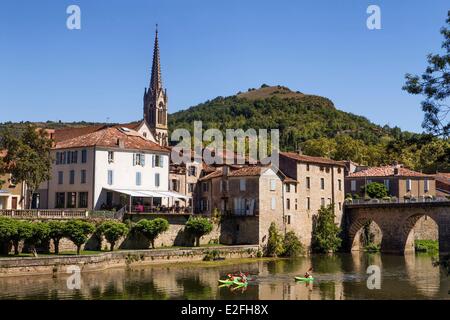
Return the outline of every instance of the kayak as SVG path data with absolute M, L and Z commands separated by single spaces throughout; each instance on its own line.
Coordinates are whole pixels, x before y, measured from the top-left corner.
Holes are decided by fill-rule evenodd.
M 302 277 L 295 277 L 295 280 L 300 281 L 314 281 L 314 278 L 312 277 L 308 278 Z
M 219 283 L 230 285 L 235 284 L 240 284 L 239 280 L 242 278 L 239 277 L 234 277 L 234 280 L 229 279 L 223 280 L 219 280 L 218 279 Z

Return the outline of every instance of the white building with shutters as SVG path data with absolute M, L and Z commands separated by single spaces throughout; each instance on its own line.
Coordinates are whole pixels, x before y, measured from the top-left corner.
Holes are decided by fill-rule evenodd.
M 183 196 L 169 191 L 169 149 L 150 140 L 134 130 L 124 127 L 111 126 L 58 142 L 52 150 L 53 162 L 51 173 L 51 179 L 33 196 L 39 198 L 39 208 L 86 209 L 90 210 L 111 209 L 118 209 L 130 204 L 156 207 L 169 205 L 171 197 Z

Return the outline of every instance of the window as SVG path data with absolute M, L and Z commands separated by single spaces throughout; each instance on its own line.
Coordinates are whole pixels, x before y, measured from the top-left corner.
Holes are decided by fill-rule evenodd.
M 144 166 L 145 164 L 145 154 L 139 153 L 135 153 L 137 154 L 133 154 L 133 165 L 137 165 Z
M 106 203 L 107 207 L 110 207 L 108 208 L 112 207 L 113 197 L 113 192 L 107 192 L 106 195 Z
M 351 180 L 351 191 L 356 191 L 356 180 Z
M 295 210 L 299 209 L 298 208 L 298 202 L 296 197 L 295 199 Z
M 244 179 L 240 179 L 240 191 L 245 191 L 246 189 L 246 180 Z
M 143 136 L 146 137 L 147 137 L 147 132 L 143 132 Z
M 203 192 L 207 192 L 208 190 L 208 185 L 209 187 L 208 182 L 203 182 L 202 187 Z
M 320 171 L 324 171 L 324 167 L 322 166 L 320 166 Z
M 273 197 L 271 199 L 271 209 L 274 210 L 276 209 L 276 199 L 277 198 Z
M 310 165 L 308 164 L 306 164 L 306 171 L 310 171 Z
M 32 209 L 39 209 L 40 207 L 40 193 L 33 193 L 32 198 Z
M 86 170 L 81 170 L 81 184 L 85 184 L 86 182 Z
M 406 182 L 406 189 L 407 193 L 409 191 L 411 191 L 411 179 L 407 179 Z
M 372 183 L 372 180 L 371 179 L 367 179 L 367 182 L 366 180 L 367 185 Z
M 58 174 L 58 184 L 63 184 L 63 178 L 64 176 L 62 171 L 59 171 Z
M 342 171 L 342 169 L 340 168 L 337 169 L 338 174 L 340 174 Z
M 75 182 L 75 171 L 73 170 L 70 171 L 69 182 L 70 184 L 74 184 Z
M 307 197 L 307 210 L 310 210 L 311 208 L 310 197 Z
M 56 152 L 56 156 L 55 161 L 56 161 L 56 165 L 59 165 L 60 163 L 60 157 L 61 153 L 60 152 Z
M 325 205 L 325 198 L 321 198 L 321 206 L 324 207 Z
M 228 190 L 228 181 L 226 180 L 221 180 L 220 185 L 220 191 L 223 192 L 227 192 Z
M 286 190 L 286 193 L 289 193 L 290 191 L 290 185 L 288 182 L 285 186 Z
M 161 167 L 162 169 L 163 165 L 163 156 L 159 155 L 154 155 L 153 158 L 153 162 L 152 166 L 155 167 Z
M 63 192 L 58 192 L 56 193 L 55 202 L 56 202 L 55 205 L 56 208 L 64 208 L 65 206 L 65 193 Z
M 73 151 L 71 155 L 71 162 L 76 164 L 78 161 L 78 151 Z
M 428 192 L 429 190 L 429 181 L 430 180 L 426 179 L 424 181 L 424 192 Z
M 82 157 L 81 161 L 82 163 L 86 163 L 87 161 L 87 150 L 83 149 L 81 154 L 82 156 L 80 157 Z
M 324 190 L 325 188 L 325 183 L 324 178 L 321 178 L 320 182 L 321 180 L 321 189 Z
M 189 166 L 189 176 L 196 176 L 197 172 L 197 168 L 194 166 Z
M 172 179 L 171 182 L 171 190 L 176 191 L 178 191 L 179 181 L 176 179 Z
M 194 188 L 195 184 L 193 183 L 189 183 L 188 186 L 188 192 L 194 192 Z
M 136 186 L 140 186 L 141 184 L 141 172 L 136 172 L 136 175 L 135 180 Z
M 87 208 L 88 204 L 88 192 L 80 192 L 78 198 L 78 207 L 81 208 Z
M 108 185 L 112 185 L 113 183 L 113 172 L 112 170 L 108 170 L 108 178 L 107 176 L 108 182 L 107 180 Z
M 272 180 L 274 179 L 270 180 L 270 191 L 275 191 L 276 189 L 276 180 Z
M 286 199 L 286 206 L 287 210 L 290 210 L 290 199 L 288 199 L 290 198 Z
M 67 208 L 75 208 L 76 206 L 76 192 L 68 192 L 67 195 Z
M 310 184 L 311 180 L 310 177 L 306 177 L 306 188 L 309 189 L 310 189 Z
M 108 163 L 113 163 L 114 161 L 114 152 L 112 151 L 108 151 Z
M 384 181 L 384 185 L 385 185 L 387 191 L 391 190 L 390 189 L 390 180 L 389 179 L 385 179 Z
M 159 173 L 155 173 L 155 186 L 158 187 L 160 186 L 160 175 Z
M 201 199 L 200 203 L 201 211 L 208 211 L 208 203 L 209 205 L 208 199 L 202 198 L 204 199 Z
M 286 222 L 287 224 L 291 224 L 291 217 L 292 216 L 288 215 L 286 217 Z
M 338 179 L 338 190 L 341 191 L 342 191 L 342 183 L 341 179 Z
M 339 210 L 342 210 L 342 205 L 340 201 L 338 204 Z
M 328 204 L 331 205 L 332 203 L 331 198 L 328 198 Z

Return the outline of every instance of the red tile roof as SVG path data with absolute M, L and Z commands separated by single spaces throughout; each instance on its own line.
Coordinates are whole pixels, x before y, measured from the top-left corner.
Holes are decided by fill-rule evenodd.
M 101 130 L 107 127 L 103 125 L 96 125 L 94 126 L 90 126 L 74 128 L 70 128 L 58 129 L 54 131 L 53 136 L 54 141 L 57 143 L 62 141 L 71 139 Z
M 304 155 L 293 152 L 280 152 L 280 156 L 283 156 L 301 162 L 319 164 L 335 165 L 338 166 L 345 167 L 344 163 L 341 161 L 336 161 L 331 159 L 320 157 L 316 157 Z
M 434 175 L 434 176 L 436 180 L 441 182 L 450 184 L 450 173 L 438 173 Z
M 119 148 L 118 140 L 122 140 L 124 143 L 124 149 L 144 150 L 165 152 L 168 153 L 169 149 L 161 146 L 143 137 L 137 132 L 133 130 L 126 132 L 117 127 L 109 127 L 92 132 L 69 139 L 57 142 L 53 149 L 61 149 L 85 147 L 96 146 L 104 147 Z
M 380 167 L 371 167 L 365 170 L 359 171 L 358 172 L 350 173 L 348 177 L 381 177 L 394 176 L 394 166 L 384 166 Z M 397 176 L 406 177 L 433 177 L 433 176 L 410 170 L 406 168 L 399 167 Z

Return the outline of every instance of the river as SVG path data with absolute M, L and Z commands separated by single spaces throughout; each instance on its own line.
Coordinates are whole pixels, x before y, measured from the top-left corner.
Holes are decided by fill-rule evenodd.
M 403 256 L 359 253 L 354 254 L 318 255 L 290 260 L 256 260 L 250 263 L 238 263 L 231 265 L 203 266 L 197 265 L 136 266 L 129 268 L 117 268 L 94 272 L 82 273 L 81 289 L 69 290 L 66 283 L 69 275 L 60 274 L 55 277 L 51 275 L 42 275 L 0 278 L 0 299 L 237 299 L 241 300 L 252 299 L 283 299 L 287 300 L 330 299 L 450 299 L 450 278 L 437 268 L 432 266 L 432 258 L 428 255 L 420 254 Z M 218 288 L 217 279 L 224 278 L 227 273 L 239 270 L 251 273 L 251 280 L 246 290 L 232 290 L 226 287 Z M 368 289 L 366 268 L 371 265 L 379 266 L 381 271 L 380 289 Z M 302 275 L 312 265 L 316 279 L 312 285 L 294 282 L 294 276 Z

